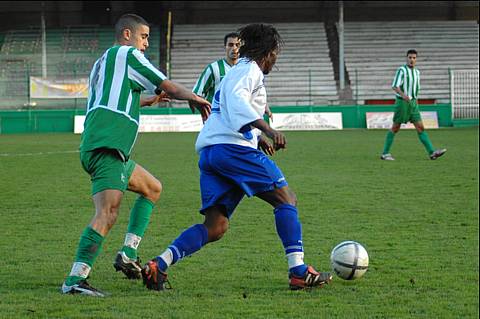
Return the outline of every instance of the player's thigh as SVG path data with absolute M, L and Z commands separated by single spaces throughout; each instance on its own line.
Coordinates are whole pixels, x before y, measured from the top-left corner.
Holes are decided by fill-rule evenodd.
M 128 181 L 126 166 L 116 150 L 108 149 L 97 149 L 92 151 L 84 152 L 80 154 L 82 165 L 86 172 L 90 175 L 92 184 L 92 195 L 93 195 L 106 190 L 117 190 L 123 192 L 127 189 Z
M 162 190 L 162 186 L 159 180 L 155 177 L 138 163 L 134 163 L 128 182 L 128 190 L 132 191 L 136 193 L 140 194 L 154 202 L 158 199 Z

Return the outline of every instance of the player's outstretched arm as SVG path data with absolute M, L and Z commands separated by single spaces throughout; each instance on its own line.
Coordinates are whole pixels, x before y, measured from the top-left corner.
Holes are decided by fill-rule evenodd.
M 161 102 L 170 102 L 171 100 L 170 96 L 165 92 L 161 92 L 159 91 L 158 93 L 156 92 L 155 91 L 156 95 L 149 97 L 140 99 L 140 107 L 149 106 L 160 103 Z
M 195 108 L 199 110 L 204 121 L 207 119 L 211 112 L 211 105 L 208 101 L 186 89 L 185 87 L 179 84 L 169 80 L 163 80 L 159 87 L 164 91 L 171 97 L 180 100 L 187 100 L 192 111 L 194 114 Z
M 262 119 L 259 119 L 249 124 L 252 126 L 262 131 L 265 135 L 271 139 L 274 145 L 274 149 L 277 150 L 286 148 L 286 139 L 282 132 L 277 131 L 272 128 Z

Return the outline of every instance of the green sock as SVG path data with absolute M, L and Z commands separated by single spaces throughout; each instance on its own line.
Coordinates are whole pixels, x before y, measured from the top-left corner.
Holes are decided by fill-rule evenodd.
M 133 259 L 137 259 L 137 249 L 140 242 L 150 221 L 150 217 L 154 208 L 154 204 L 148 199 L 140 195 L 135 202 L 130 215 L 129 223 L 124 245 L 121 250 L 130 258 Z
M 434 148 L 429 138 L 428 134 L 424 131 L 420 133 L 418 133 L 418 136 L 420 140 L 424 146 L 428 153 L 428 154 L 432 154 L 434 152 Z
M 66 280 L 66 285 L 71 285 L 87 277 L 89 272 L 101 250 L 102 245 L 104 237 L 89 226 L 87 226 L 82 233 L 76 254 L 75 261 L 70 274 Z
M 388 154 L 393 143 L 395 135 L 390 129 L 387 133 L 385 141 L 384 146 L 383 154 Z

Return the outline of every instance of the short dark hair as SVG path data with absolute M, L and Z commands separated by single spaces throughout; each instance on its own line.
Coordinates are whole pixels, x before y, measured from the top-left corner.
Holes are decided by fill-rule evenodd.
M 121 40 L 122 38 L 123 31 L 126 29 L 130 29 L 132 31 L 136 30 L 136 29 L 138 25 L 142 25 L 149 26 L 148 22 L 143 18 L 135 14 L 128 13 L 121 16 L 117 21 L 115 25 L 115 36 L 117 40 Z
M 416 50 L 415 49 L 411 49 L 407 51 L 407 57 L 409 54 L 413 54 L 418 55 Z
M 224 38 L 224 46 L 226 46 L 228 38 L 238 38 L 239 36 L 240 35 L 236 32 L 233 32 L 226 34 Z
M 259 23 L 247 25 L 239 29 L 239 37 L 241 41 L 241 45 L 239 51 L 240 57 L 245 57 L 251 60 L 258 61 L 267 56 L 271 52 L 279 49 L 283 46 L 283 42 L 277 30 L 271 25 Z

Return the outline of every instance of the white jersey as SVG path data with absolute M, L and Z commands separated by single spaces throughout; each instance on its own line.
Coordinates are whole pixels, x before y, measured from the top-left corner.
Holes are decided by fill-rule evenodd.
M 261 134 L 261 131 L 248 125 L 250 123 L 262 118 L 265 111 L 267 101 L 267 97 L 264 85 L 264 75 L 256 62 L 241 58 L 235 66 L 225 76 L 215 94 L 212 106 L 212 112 L 198 136 L 195 147 L 198 154 L 204 147 L 217 144 L 232 144 L 250 147 L 257 149 L 258 144 L 258 138 Z

